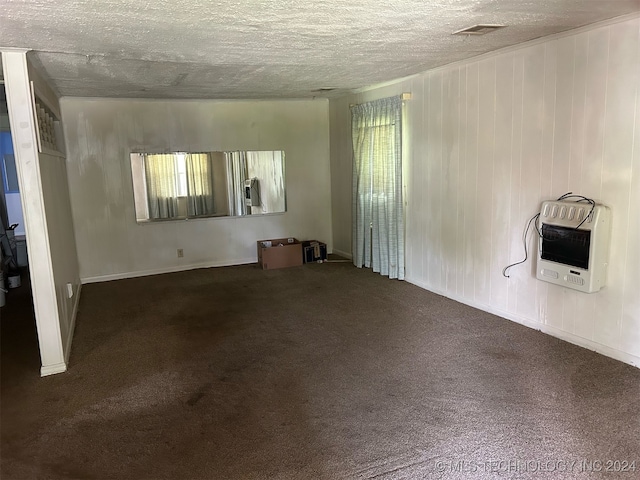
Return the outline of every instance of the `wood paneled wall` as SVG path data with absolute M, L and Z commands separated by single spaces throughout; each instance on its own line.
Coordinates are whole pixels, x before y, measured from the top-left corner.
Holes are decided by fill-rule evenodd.
M 349 104 L 411 91 L 412 99 L 406 102 L 406 218 L 407 280 L 425 288 L 516 321 L 633 364 L 640 365 L 640 77 L 640 18 L 633 16 L 593 26 L 447 66 L 408 79 L 330 102 L 331 158 L 334 251 L 351 252 L 351 156 Z M 569 190 L 610 206 L 613 215 L 612 238 L 607 286 L 598 293 L 586 294 L 535 280 L 535 262 L 531 260 L 512 269 L 510 278 L 503 278 L 502 268 L 523 258 L 523 230 L 528 219 L 538 211 L 543 200 L 556 198 Z M 533 234 L 528 238 L 529 253 L 537 249 Z

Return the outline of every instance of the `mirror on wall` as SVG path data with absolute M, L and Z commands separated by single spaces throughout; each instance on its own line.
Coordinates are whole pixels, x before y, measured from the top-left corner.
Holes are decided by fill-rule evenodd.
M 133 181 L 136 219 L 138 223 L 208 217 L 237 216 L 249 216 L 282 213 L 286 211 L 284 164 L 284 151 L 217 151 L 208 152 L 134 153 L 130 154 Z

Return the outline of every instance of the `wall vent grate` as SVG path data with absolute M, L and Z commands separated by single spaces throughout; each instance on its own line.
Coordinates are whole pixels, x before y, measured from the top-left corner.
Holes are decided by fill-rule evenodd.
M 454 35 L 483 35 L 505 27 L 507 25 L 495 24 L 480 24 L 462 29 L 452 33 Z

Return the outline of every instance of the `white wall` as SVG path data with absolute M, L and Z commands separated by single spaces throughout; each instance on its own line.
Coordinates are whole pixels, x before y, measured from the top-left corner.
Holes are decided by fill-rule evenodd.
M 640 212 L 640 103 L 638 97 L 640 82 L 640 19 L 636 16 L 605 23 L 447 66 L 380 88 L 330 102 L 334 250 L 351 252 L 351 210 L 338 208 L 351 202 L 351 153 L 349 104 L 411 91 L 413 99 L 407 102 L 408 129 L 406 277 L 412 283 L 636 365 L 640 365 Z M 555 198 L 569 190 L 592 198 L 612 208 L 613 226 L 608 285 L 599 293 L 585 294 L 536 280 L 532 261 L 512 269 L 510 280 L 501 276 L 504 265 L 523 259 L 522 234 L 525 223 L 539 208 L 541 201 Z M 535 248 L 533 236 L 529 247 Z
M 68 151 L 70 190 L 81 276 L 85 282 L 201 267 L 256 262 L 256 240 L 288 236 L 325 241 L 330 245 L 332 236 L 329 154 L 328 102 L 324 100 L 294 101 L 176 101 L 62 98 L 61 105 Z M 246 150 L 285 150 L 287 210 L 285 214 L 243 218 L 212 218 L 138 225 L 135 221 L 131 172 L 129 156 L 132 151 L 213 151 Z M 177 248 L 184 249 L 184 258 L 177 258 Z
M 70 201 L 65 158 L 60 156 L 40 154 L 40 170 L 42 178 L 42 187 L 50 247 L 55 289 L 62 341 L 66 359 L 68 360 L 80 290 L 80 278 Z M 73 294 L 70 298 L 67 286 L 68 283 L 72 285 Z
M 41 181 L 41 193 L 44 206 L 58 316 L 65 363 L 68 363 L 81 287 L 77 252 L 69 194 L 69 189 L 60 108 L 58 97 L 36 70 L 30 64 L 29 75 L 34 84 L 34 89 L 37 96 L 55 115 L 59 119 L 56 130 L 59 152 L 39 153 L 39 161 Z M 71 284 L 72 294 L 69 295 L 68 284 Z

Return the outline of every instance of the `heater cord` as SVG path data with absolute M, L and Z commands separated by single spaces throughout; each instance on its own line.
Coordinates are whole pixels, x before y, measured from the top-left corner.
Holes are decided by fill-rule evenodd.
M 573 195 L 572 192 L 568 192 L 557 199 L 560 201 L 569 198 L 579 198 L 578 202 L 585 201 L 591 204 L 591 208 L 589 212 L 583 219 L 575 228 L 576 230 L 580 228 L 587 220 L 593 212 L 596 204 L 594 200 L 590 198 L 580 195 Z
M 535 223 L 541 214 L 537 213 L 529 219 L 526 228 L 524 232 L 523 239 L 524 252 L 525 254 L 524 259 L 518 262 L 513 263 L 505 267 L 502 272 L 503 276 L 507 278 L 511 278 L 507 273 L 508 270 L 513 267 L 523 263 L 528 259 L 527 236 L 532 223 L 534 221 L 534 227 L 537 231 L 538 229 Z

